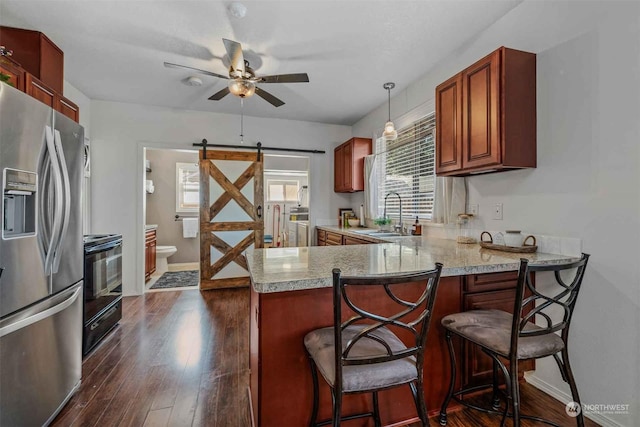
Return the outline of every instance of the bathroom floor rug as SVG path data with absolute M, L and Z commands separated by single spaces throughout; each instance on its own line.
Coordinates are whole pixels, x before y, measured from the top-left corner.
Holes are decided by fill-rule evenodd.
M 197 287 L 199 283 L 199 270 L 191 270 L 189 271 L 184 271 L 166 272 L 152 285 L 150 289 L 163 289 L 167 288 L 190 287 Z

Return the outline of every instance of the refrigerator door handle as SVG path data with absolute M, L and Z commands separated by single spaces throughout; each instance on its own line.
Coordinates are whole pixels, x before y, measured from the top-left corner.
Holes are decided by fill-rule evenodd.
M 60 250 L 63 246 L 70 220 L 71 202 L 71 198 L 70 181 L 65 157 L 62 146 L 61 135 L 59 131 L 55 130 L 54 139 L 57 155 L 60 165 L 60 174 L 62 182 L 63 196 L 59 201 L 62 202 L 63 208 L 63 215 L 62 224 L 54 251 L 54 255 L 52 267 L 52 273 L 57 273 L 59 266 L 61 257 Z
M 63 205 L 60 203 L 63 198 L 63 181 L 52 129 L 48 125 L 46 130 L 47 148 L 49 154 L 51 169 L 53 173 L 55 194 L 54 199 L 54 212 L 53 225 L 51 235 L 51 239 L 46 253 L 45 270 L 45 274 L 50 275 L 53 271 L 53 259 L 60 237 L 60 232 L 63 220 Z
M 37 313 L 33 315 L 20 320 L 1 328 L 0 329 L 0 338 L 4 336 L 24 328 L 48 317 L 50 317 L 66 309 L 74 303 L 82 291 L 83 287 L 78 287 L 71 296 L 60 303 L 43 311 Z

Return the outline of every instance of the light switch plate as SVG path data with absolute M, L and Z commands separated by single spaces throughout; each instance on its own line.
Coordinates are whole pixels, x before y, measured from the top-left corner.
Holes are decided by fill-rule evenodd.
M 503 204 L 501 203 L 496 203 L 494 206 L 493 219 L 496 220 L 502 220 L 503 218 Z
M 479 205 L 477 204 L 470 204 L 469 207 L 469 213 L 475 216 L 478 216 L 479 212 Z

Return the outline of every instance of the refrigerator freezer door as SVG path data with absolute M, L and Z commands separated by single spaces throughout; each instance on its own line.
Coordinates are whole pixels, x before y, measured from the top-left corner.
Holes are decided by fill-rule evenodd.
M 49 424 L 79 386 L 81 377 L 82 327 L 82 282 L 39 303 L 0 321 L 0 426 L 40 426 Z
M 60 113 L 54 112 L 54 136 L 61 166 L 64 197 L 60 201 L 63 208 L 62 228 L 56 241 L 57 245 L 53 260 L 52 288 L 54 293 L 58 292 L 77 282 L 83 278 L 84 257 L 82 219 L 82 190 L 84 135 L 84 129 L 76 123 Z
M 0 172 L 8 168 L 36 173 L 38 168 L 38 160 L 45 141 L 45 128 L 52 125 L 52 111 L 49 107 L 6 84 L 0 84 Z M 50 293 L 50 277 L 45 274 L 44 263 L 38 244 L 38 235 L 41 231 L 42 219 L 39 214 L 36 223 L 36 235 L 11 239 L 0 238 L 0 266 L 3 270 L 0 280 L 0 318 L 47 297 Z M 3 195 L 3 206 L 6 201 Z

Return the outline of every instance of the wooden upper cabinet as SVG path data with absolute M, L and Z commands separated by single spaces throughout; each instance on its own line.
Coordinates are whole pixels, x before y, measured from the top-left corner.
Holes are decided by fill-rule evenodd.
M 76 122 L 79 122 L 79 109 L 77 105 L 71 101 L 61 96 L 57 95 L 55 101 L 56 102 L 55 109 L 64 115 Z
M 8 83 L 17 89 L 24 92 L 25 90 L 25 71 L 15 63 L 9 59 L 4 57 L 0 57 L 0 73 L 10 76 L 9 77 Z
M 345 182 L 344 173 L 344 147 L 345 146 L 341 145 L 334 150 L 334 192 L 342 192 L 344 189 L 344 180 Z
M 29 73 L 26 73 L 25 86 L 25 91 L 27 94 L 49 106 L 52 108 L 56 108 L 56 102 L 55 102 L 57 94 L 49 87 L 41 81 Z
M 462 140 L 461 136 L 462 130 L 462 84 L 461 75 L 456 75 L 440 85 L 436 88 L 436 123 L 437 135 L 436 139 L 437 171 L 442 172 L 456 171 L 462 169 Z
M 64 58 L 63 51 L 41 32 L 4 26 L 0 26 L 0 44 L 13 51 L 13 59 L 19 63 L 27 71 L 56 92 L 63 94 Z
M 500 93 L 499 80 L 500 51 L 496 51 L 462 72 L 463 103 L 462 108 L 462 155 L 462 168 L 466 169 L 498 164 L 501 162 L 501 157 L 498 121 Z
M 368 138 L 353 138 L 339 146 L 334 151 L 334 192 L 355 192 L 364 190 L 364 157 L 371 154 L 372 150 L 372 139 Z
M 436 89 L 436 175 L 457 176 L 536 167 L 536 54 L 501 47 L 440 85 Z

